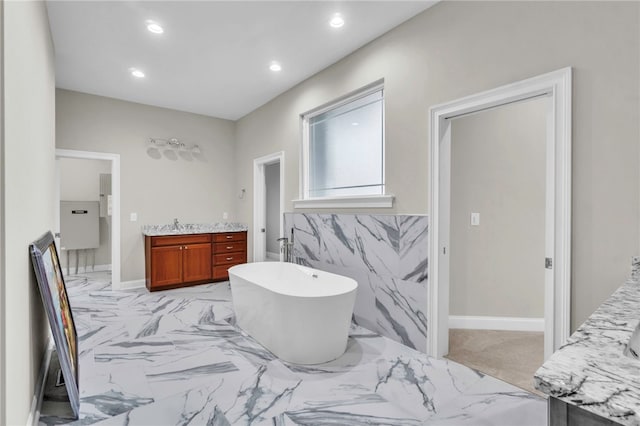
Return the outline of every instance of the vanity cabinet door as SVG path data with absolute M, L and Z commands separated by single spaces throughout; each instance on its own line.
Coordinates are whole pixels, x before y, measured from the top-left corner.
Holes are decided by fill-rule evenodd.
M 182 253 L 183 255 L 183 281 L 186 282 L 202 281 L 211 279 L 212 272 L 211 263 L 212 259 L 211 244 L 189 244 L 184 246 Z
M 154 266 L 150 269 L 151 275 L 150 287 L 152 288 L 178 284 L 182 282 L 182 265 L 183 261 L 182 256 L 182 246 L 164 246 L 160 247 L 155 247 L 151 249 L 151 262 Z
M 157 236 L 145 236 L 145 275 L 146 287 L 151 291 L 162 290 L 196 284 L 210 282 L 212 278 L 212 257 L 211 234 L 189 234 L 185 235 Z

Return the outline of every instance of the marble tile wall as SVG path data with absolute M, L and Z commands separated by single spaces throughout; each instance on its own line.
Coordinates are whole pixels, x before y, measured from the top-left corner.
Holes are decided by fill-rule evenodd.
M 293 255 L 297 262 L 311 267 L 351 277 L 359 284 L 353 318 L 358 324 L 420 351 L 426 351 L 428 274 L 428 216 L 419 215 L 322 214 L 315 213 L 284 213 L 285 236 L 290 237 L 292 227 L 294 235 Z

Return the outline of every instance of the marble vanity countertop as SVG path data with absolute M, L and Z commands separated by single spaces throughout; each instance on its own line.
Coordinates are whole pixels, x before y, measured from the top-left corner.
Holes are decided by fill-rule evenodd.
M 223 223 L 195 224 L 181 224 L 176 228 L 173 224 L 163 225 L 145 225 L 141 228 L 143 235 L 148 236 L 181 235 L 190 234 L 213 233 L 238 232 L 249 230 L 246 224 L 239 223 L 225 222 Z
M 535 374 L 535 387 L 545 393 L 560 400 L 624 425 L 640 425 L 640 360 L 633 359 L 624 355 L 624 351 L 636 326 L 640 321 L 640 285 L 634 276 L 611 295 L 571 336 L 564 345 L 551 356 Z

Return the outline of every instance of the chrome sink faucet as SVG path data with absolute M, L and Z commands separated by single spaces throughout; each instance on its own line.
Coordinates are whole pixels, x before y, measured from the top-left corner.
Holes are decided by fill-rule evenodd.
M 174 218 L 174 229 L 177 230 L 178 230 L 180 226 L 179 222 L 177 218 Z

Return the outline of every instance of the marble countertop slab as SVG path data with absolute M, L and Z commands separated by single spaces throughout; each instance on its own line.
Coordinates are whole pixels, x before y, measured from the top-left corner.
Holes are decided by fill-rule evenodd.
M 245 224 L 229 222 L 225 222 L 221 223 L 189 224 L 181 224 L 176 228 L 173 224 L 161 225 L 145 225 L 141 227 L 143 235 L 148 236 L 182 235 L 189 234 L 214 233 L 236 232 L 247 231 L 249 227 Z
M 564 402 L 625 425 L 640 425 L 640 360 L 633 359 L 624 355 L 624 351 L 636 326 L 640 321 L 640 285 L 632 274 L 632 278 L 614 292 L 543 365 L 535 374 L 535 388 Z

